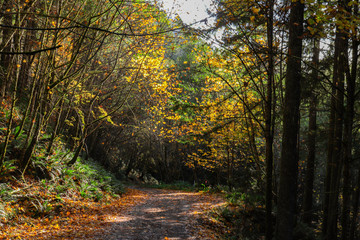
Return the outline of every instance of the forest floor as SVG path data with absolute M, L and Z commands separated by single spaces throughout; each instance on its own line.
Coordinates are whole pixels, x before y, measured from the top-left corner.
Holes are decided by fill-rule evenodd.
M 215 207 L 225 204 L 223 199 L 214 195 L 204 194 L 201 193 L 159 189 L 143 189 L 138 189 L 147 196 L 143 202 L 131 208 L 123 214 L 114 217 L 112 226 L 106 232 L 107 235 L 99 235 L 94 237 L 94 239 L 107 239 L 111 240 L 122 239 L 155 239 L 170 239 L 174 240 L 181 239 L 216 239 L 215 233 L 206 228 L 200 224 L 202 218 L 206 217 L 206 212 Z
M 26 220 L 13 226 L 2 226 L 4 231 L 0 231 L 0 239 L 103 239 L 110 240 L 121 239 L 125 240 L 130 239 L 138 240 L 153 239 L 218 239 L 216 229 L 208 226 L 214 225 L 218 225 L 215 219 L 211 218 L 208 212 L 213 208 L 225 204 L 225 200 L 217 195 L 198 192 L 192 192 L 173 190 L 146 188 L 130 187 L 125 195 L 115 201 L 110 201 L 106 203 L 101 203 L 77 201 L 71 201 L 67 204 L 67 209 L 63 209 L 58 215 L 47 218 L 40 218 L 36 220 Z

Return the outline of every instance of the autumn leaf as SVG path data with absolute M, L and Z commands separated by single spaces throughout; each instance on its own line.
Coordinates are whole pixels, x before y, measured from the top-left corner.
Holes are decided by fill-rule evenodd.
M 257 8 L 254 7 L 253 6 L 252 11 L 254 14 L 258 14 L 260 10 L 261 9 Z

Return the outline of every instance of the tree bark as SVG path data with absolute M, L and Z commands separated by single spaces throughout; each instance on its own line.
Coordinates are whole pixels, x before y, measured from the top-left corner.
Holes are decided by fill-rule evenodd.
M 335 91 L 335 96 L 333 96 L 332 105 L 332 109 L 334 113 L 333 134 L 332 138 L 329 139 L 329 143 L 332 142 L 332 146 L 328 145 L 332 150 L 332 155 L 328 157 L 327 171 L 328 177 L 327 175 L 326 184 L 325 200 L 324 223 L 323 233 L 325 239 L 337 239 L 338 200 L 342 165 L 343 165 L 343 153 L 342 149 L 343 145 L 343 128 L 344 106 L 344 84 L 346 68 L 348 41 L 347 34 L 337 25 L 336 31 L 334 61 L 333 87 Z M 338 3 L 338 9 L 347 9 L 347 1 L 341 0 Z
M 293 1 L 291 4 L 289 28 L 289 33 L 288 54 L 286 75 L 285 84 L 285 96 L 283 122 L 283 126 L 282 147 L 280 163 L 280 181 L 279 186 L 278 209 L 276 224 L 276 240 L 286 240 L 293 239 L 293 230 L 296 223 L 297 180 L 298 170 L 298 140 L 299 118 L 299 111 L 301 87 L 301 69 L 302 47 L 303 24 L 304 16 L 304 4 L 299 1 Z
M 350 225 L 349 235 L 349 239 L 352 240 L 356 239 L 356 232 L 358 221 L 358 215 L 360 196 L 360 165 L 358 168 L 358 172 L 357 181 L 354 188 L 355 189 L 353 193 L 353 208 L 352 217 Z M 357 31 L 356 31 L 352 40 L 353 46 L 352 66 L 351 73 L 351 80 L 355 82 L 357 74 L 358 68 L 358 53 L 359 41 L 356 37 L 357 33 Z M 358 6 L 358 1 L 356 1 L 357 4 L 354 5 L 354 15 L 358 16 L 359 10 Z M 349 154 L 351 154 L 351 147 L 348 151 Z M 351 141 L 352 137 L 351 139 L 349 135 L 349 138 Z M 355 30 L 357 30 L 356 27 Z M 351 110 L 354 111 L 354 109 Z M 351 113 L 354 114 L 354 112 Z M 354 88 L 355 90 L 355 85 Z
M 350 234 L 350 240 L 354 240 L 357 239 L 356 232 L 357 227 L 358 223 L 358 215 L 360 196 L 360 167 L 359 165 L 358 172 L 357 180 L 357 184 L 355 187 L 354 197 L 353 208 L 353 213 L 351 221 Z
M 355 92 L 357 71 L 358 53 L 358 47 L 359 43 L 355 36 L 352 39 L 352 59 L 351 72 L 347 78 L 347 103 L 345 116 L 344 137 L 344 157 L 343 180 L 343 204 L 341 224 L 342 224 L 342 240 L 348 240 L 350 237 L 350 210 L 351 186 L 351 178 L 350 165 L 352 161 L 353 133 L 354 112 L 355 98 Z M 358 8 L 355 3 L 354 12 L 358 12 Z M 356 37 L 356 32 L 354 34 Z
M 0 94 L 1 98 L 5 96 L 5 94 L 9 87 L 10 83 L 10 79 L 11 63 L 12 59 L 11 55 L 3 54 L 0 57 Z M 4 28 L 2 31 L 0 50 L 4 52 L 11 52 L 12 40 L 12 32 L 13 30 L 8 28 Z M 11 1 L 4 1 L 4 2 L 1 7 L 2 24 L 10 26 L 13 24 L 13 15 L 11 14 L 6 14 L 8 9 L 12 9 L 13 5 Z
M 303 213 L 304 213 L 303 218 L 304 223 L 310 224 L 312 220 L 313 202 L 313 192 L 314 178 L 315 166 L 316 148 L 316 144 L 317 116 L 317 96 L 315 92 L 316 86 L 319 81 L 318 76 L 318 72 L 320 49 L 320 39 L 316 37 L 314 39 L 314 53 L 312 61 L 313 69 L 310 86 L 312 87 L 310 96 L 309 109 L 309 119 L 308 142 L 308 152 L 306 169 L 305 182 L 304 192 Z
M 273 139 L 272 120 L 273 98 L 272 94 L 273 92 L 274 70 L 274 66 L 273 37 L 273 10 L 274 0 L 268 0 L 267 3 L 268 10 L 267 23 L 267 35 L 268 57 L 268 67 L 267 72 L 268 76 L 266 100 L 265 104 L 265 129 L 266 151 L 265 155 L 266 167 L 266 198 L 265 202 L 266 208 L 266 232 L 265 234 L 266 240 L 271 240 L 273 236 L 272 206 L 272 190 L 273 192 L 272 183 L 273 179 L 272 175 L 273 171 Z

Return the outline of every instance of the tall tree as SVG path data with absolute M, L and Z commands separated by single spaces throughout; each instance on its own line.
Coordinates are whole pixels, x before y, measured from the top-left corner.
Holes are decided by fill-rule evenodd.
M 288 51 L 287 66 L 285 82 L 285 102 L 283 120 L 283 127 L 282 146 L 280 164 L 280 176 L 278 200 L 278 210 L 276 224 L 276 239 L 281 240 L 286 240 L 293 239 L 293 230 L 296 223 L 297 180 L 298 170 L 298 140 L 299 118 L 299 112 L 301 85 L 301 69 L 302 47 L 303 24 L 304 16 L 304 3 L 301 1 L 292 1 L 290 10 L 289 33 Z
M 331 107 L 332 112 L 330 117 L 329 132 L 329 151 L 327 167 L 327 175 L 325 181 L 325 194 L 323 228 L 323 234 L 326 239 L 336 239 L 337 235 L 338 203 L 339 191 L 341 175 L 341 171 L 343 164 L 343 153 L 342 149 L 343 145 L 343 129 L 344 107 L 344 83 L 347 64 L 348 39 L 348 35 L 346 31 L 346 17 L 349 12 L 348 9 L 348 0 L 339 0 L 338 4 L 339 13 L 337 17 L 335 45 L 333 75 Z
M 308 224 L 311 223 L 313 212 L 313 189 L 314 181 L 315 163 L 316 145 L 317 113 L 317 103 L 318 101 L 316 92 L 316 87 L 319 82 L 319 76 L 318 72 L 320 51 L 320 40 L 316 35 L 313 41 L 313 55 L 312 62 L 313 68 L 310 81 L 310 87 L 309 114 L 308 144 L 308 151 L 305 180 L 304 194 L 303 211 L 304 212 L 303 221 Z
M 273 10 L 274 0 L 268 0 L 267 3 L 268 14 L 267 19 L 267 35 L 268 57 L 268 67 L 267 72 L 268 76 L 267 89 L 265 108 L 265 129 L 266 149 L 266 153 L 265 157 L 266 161 L 266 223 L 266 239 L 271 240 L 273 233 L 272 208 L 272 202 L 273 190 L 272 186 L 273 162 L 273 130 L 272 123 L 273 95 L 274 69 L 274 62 L 273 39 Z
M 352 161 L 353 135 L 354 112 L 355 100 L 355 93 L 356 81 L 358 65 L 358 47 L 359 43 L 357 39 L 357 31 L 356 27 L 354 27 L 352 39 L 352 62 L 350 71 L 347 71 L 347 84 L 346 95 L 347 103 L 345 112 L 344 135 L 344 156 L 343 179 L 343 205 L 341 221 L 342 229 L 342 239 L 345 240 L 349 239 L 350 235 L 350 209 L 351 187 L 351 176 L 350 165 Z M 353 10 L 355 16 L 358 11 L 358 6 L 356 3 Z

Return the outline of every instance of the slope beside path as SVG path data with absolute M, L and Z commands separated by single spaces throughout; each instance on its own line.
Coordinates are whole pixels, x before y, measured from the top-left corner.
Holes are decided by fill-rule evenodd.
M 183 239 L 217 239 L 213 232 L 208 230 L 200 224 L 205 216 L 204 213 L 214 207 L 224 204 L 224 200 L 220 197 L 214 195 L 195 192 L 189 192 L 174 190 L 169 190 L 131 187 L 124 196 L 114 201 L 106 203 L 100 203 L 69 200 L 66 205 L 68 209 L 64 209 L 57 215 L 44 218 L 35 219 L 30 222 L 24 222 L 11 226 L 4 226 L 0 231 L 0 239 L 86 239 L 123 240 L 170 239 L 174 240 Z

